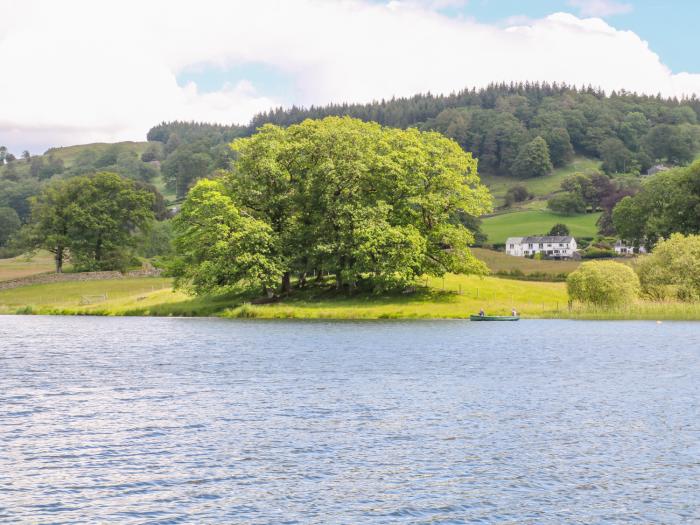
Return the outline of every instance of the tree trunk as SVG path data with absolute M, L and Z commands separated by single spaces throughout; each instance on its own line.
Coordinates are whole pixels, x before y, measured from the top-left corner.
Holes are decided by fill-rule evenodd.
M 316 283 L 320 284 L 323 280 L 323 270 L 324 269 L 320 268 L 317 270 L 316 277 Z
M 285 294 L 291 293 L 291 272 L 286 272 L 283 274 L 282 281 L 282 293 L 287 293 Z
M 62 273 L 63 262 L 64 254 L 64 248 L 60 246 L 56 248 L 55 255 L 55 264 L 56 272 L 57 274 Z
M 302 272 L 299 277 L 298 286 L 298 288 L 303 288 L 306 286 L 307 282 L 306 275 L 307 277 L 307 272 Z
M 340 290 L 342 286 L 341 271 L 341 269 L 337 269 L 336 272 L 335 276 L 336 282 L 335 286 L 336 290 Z

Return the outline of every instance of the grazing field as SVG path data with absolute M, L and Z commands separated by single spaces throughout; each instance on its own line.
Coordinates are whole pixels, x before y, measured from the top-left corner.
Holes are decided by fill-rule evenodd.
M 508 237 L 538 235 L 546 234 L 557 222 L 566 224 L 574 237 L 594 237 L 597 232 L 596 222 L 601 213 L 595 213 L 572 216 L 563 216 L 543 210 L 528 210 L 497 215 L 483 219 L 482 230 L 488 237 L 487 243 L 504 243 Z
M 571 163 L 564 167 L 555 169 L 552 173 L 543 177 L 537 177 L 529 179 L 519 179 L 511 177 L 507 177 L 488 175 L 481 175 L 482 182 L 488 186 L 496 201 L 497 206 L 503 205 L 506 192 L 511 187 L 519 184 L 525 186 L 535 197 L 540 199 L 560 190 L 561 182 L 568 176 L 574 173 L 579 172 L 587 173 L 597 171 L 600 165 L 600 161 L 586 157 L 578 156 Z
M 114 147 L 118 147 L 121 151 L 133 151 L 139 156 L 146 151 L 149 146 L 148 142 L 125 141 L 114 143 L 95 143 L 53 148 L 46 152 L 63 160 L 66 167 L 73 165 L 80 155 L 85 152 L 89 151 L 93 153 L 98 157 L 102 155 Z
M 443 279 L 428 279 L 426 288 L 418 287 L 414 293 L 378 297 L 372 294 L 360 294 L 350 297 L 340 295 L 327 287 L 298 292 L 281 302 L 265 305 L 250 305 L 251 296 L 231 294 L 226 296 L 194 298 L 171 290 L 170 279 L 152 278 L 58 283 L 29 286 L 0 292 L 0 313 L 61 313 L 68 314 L 189 316 L 218 315 L 229 317 L 372 319 L 370 318 L 465 318 L 482 308 L 491 314 L 507 314 L 514 307 L 529 317 L 541 317 L 566 306 L 565 286 L 561 283 L 524 282 L 487 277 L 448 275 Z M 81 304 L 86 297 L 92 304 Z
M 479 248 L 472 248 L 471 250 L 476 257 L 485 262 L 491 271 L 495 273 L 501 271 L 507 272 L 514 271 L 521 271 L 524 275 L 537 274 L 547 274 L 552 275 L 567 274 L 575 270 L 580 265 L 580 261 L 568 260 L 537 260 L 524 257 L 516 257 L 508 255 L 503 252 Z
M 0 259 L 0 281 L 16 279 L 40 273 L 50 272 L 54 270 L 54 262 L 52 254 L 46 251 L 40 251 L 33 255 L 22 255 L 12 258 L 4 259 Z
M 487 314 L 509 314 L 513 306 L 526 318 L 700 320 L 700 303 L 687 304 L 674 302 L 660 303 L 640 301 L 618 308 L 595 308 L 576 305 L 569 310 L 565 283 L 520 281 L 489 277 L 447 275 L 444 280 L 440 278 L 428 279 L 426 288 L 418 287 L 414 293 L 383 296 L 360 294 L 349 297 L 336 293 L 329 286 L 296 292 L 293 296 L 273 304 L 257 305 L 249 303 L 254 296 L 243 294 L 232 294 L 213 297 L 192 297 L 171 288 L 171 280 L 164 278 L 146 278 L 103 281 L 65 282 L 0 291 L 0 314 L 19 313 L 85 315 L 200 316 L 215 316 L 235 318 L 359 319 L 411 318 L 465 318 L 483 308 Z
M 124 305 L 135 304 L 145 301 L 162 290 L 170 290 L 172 280 L 165 278 L 134 278 L 130 279 L 83 281 L 73 281 L 27 286 L 6 290 L 0 290 L 0 313 L 12 313 L 20 309 L 30 308 L 37 311 L 53 309 L 64 309 L 73 310 L 77 313 L 88 313 L 108 307 L 117 311 Z M 166 299 L 171 299 L 166 295 Z

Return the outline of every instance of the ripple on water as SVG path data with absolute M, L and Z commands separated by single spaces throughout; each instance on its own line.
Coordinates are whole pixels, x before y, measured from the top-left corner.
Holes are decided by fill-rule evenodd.
M 693 323 L 531 321 L 501 325 L 461 322 L 256 322 L 192 319 L 0 317 L 0 522 L 41 523 L 572 523 L 688 523 L 700 521 L 700 329 Z

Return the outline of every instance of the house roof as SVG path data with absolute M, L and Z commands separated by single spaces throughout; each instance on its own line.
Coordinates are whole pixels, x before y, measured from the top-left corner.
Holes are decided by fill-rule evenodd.
M 528 237 L 524 237 L 522 240 L 523 243 L 562 243 L 569 244 L 574 238 L 570 236 L 530 236 Z
M 506 244 L 518 244 L 522 243 L 523 237 L 510 237 L 506 239 Z

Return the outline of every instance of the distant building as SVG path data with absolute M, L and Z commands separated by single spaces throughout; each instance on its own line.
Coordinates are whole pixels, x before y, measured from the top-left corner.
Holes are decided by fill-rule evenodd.
M 614 251 L 619 255 L 633 255 L 637 253 L 643 254 L 646 253 L 646 249 L 642 246 L 636 248 L 632 245 L 627 244 L 624 240 L 617 240 L 614 246 Z
M 527 256 L 532 256 L 540 253 L 545 257 L 558 259 L 563 258 L 573 258 L 577 250 L 577 244 L 574 238 L 570 236 L 530 236 L 528 237 L 511 237 L 506 240 L 506 253 L 509 255 L 522 257 Z
M 649 168 L 646 173 L 646 176 L 650 176 L 660 172 L 666 171 L 671 169 L 661 164 L 657 164 Z

